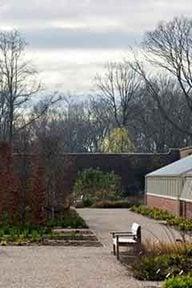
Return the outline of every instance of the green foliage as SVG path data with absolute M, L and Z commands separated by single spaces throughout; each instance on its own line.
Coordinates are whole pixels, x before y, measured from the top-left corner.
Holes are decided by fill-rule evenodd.
M 178 275 L 182 270 L 184 274 L 188 274 L 192 269 L 192 258 L 185 255 L 178 255 L 172 254 L 172 255 L 150 256 L 144 256 L 140 257 L 138 261 L 133 266 L 134 275 L 137 279 L 142 280 L 160 281 L 165 279 L 167 275 L 169 275 L 173 276 Z
M 104 201 L 99 201 L 94 203 L 92 206 L 94 208 L 130 208 L 131 206 L 132 205 L 128 202 L 124 200 L 113 201 L 107 200 L 102 200 Z
M 51 230 L 49 228 L 45 227 L 33 226 L 29 225 L 17 226 L 1 224 L 0 227 L 0 244 L 4 244 L 5 245 L 9 243 L 14 243 L 20 245 L 18 244 L 25 243 L 38 242 L 42 240 L 43 235 L 50 233 Z
M 47 226 L 50 227 L 54 227 L 71 228 L 87 228 L 86 222 L 83 220 L 75 210 L 70 209 L 70 210 L 65 212 L 63 215 L 63 216 L 56 218 L 52 220 L 48 221 Z
M 171 226 L 174 226 L 181 231 L 192 231 L 192 220 L 187 219 L 173 215 L 168 212 L 167 211 L 156 208 L 150 208 L 146 206 L 142 205 L 138 206 L 133 206 L 131 209 L 131 211 L 147 216 L 156 220 L 163 220 L 167 221 L 167 224 Z
M 82 201 L 83 207 L 91 207 L 93 204 L 94 203 L 92 198 L 85 196 L 87 197 L 83 197 Z
M 149 280 L 160 281 L 165 279 L 167 275 L 173 276 L 177 276 L 181 271 L 185 275 L 192 271 L 192 246 L 188 243 L 179 243 L 181 244 L 173 243 L 164 243 L 156 245 L 148 243 L 147 244 L 143 251 L 145 256 L 141 256 L 133 267 L 134 273 L 136 278 L 143 280 Z M 139 207 L 134 206 L 130 208 L 133 211 L 152 218 L 158 220 L 162 220 L 166 221 L 168 225 L 174 226 L 183 231 L 192 231 L 192 221 L 173 215 L 166 211 L 160 209 L 154 208 L 152 209 L 143 205 L 137 206 Z M 171 286 L 164 286 L 167 287 L 173 287 Z M 179 286 L 172 286 L 175 287 L 181 287 Z M 187 285 L 182 287 L 188 287 Z
M 113 130 L 112 130 L 110 134 L 104 138 L 104 139 L 101 145 L 101 151 L 105 152 L 116 153 L 129 152 L 133 152 L 135 149 L 134 145 L 131 140 L 128 131 L 124 128 L 117 128 Z
M 163 288 L 192 288 L 192 276 L 188 275 L 189 276 L 182 276 L 184 277 L 179 276 L 171 278 L 165 281 L 164 286 L 163 284 Z
M 45 236 L 50 238 L 51 239 L 57 236 L 52 232 L 52 227 L 73 228 L 87 228 L 87 226 L 84 220 L 80 217 L 76 211 L 72 209 L 66 212 L 65 212 L 63 216 L 48 222 L 46 226 L 28 225 L 13 225 L 8 223 L 6 217 L 4 217 L 5 221 L 6 222 L 0 224 L 0 245 L 6 245 L 12 243 L 16 244 L 17 245 L 22 245 L 31 243 L 35 242 L 36 243 L 41 243 L 43 239 Z
M 99 169 L 94 169 L 90 168 L 79 173 L 74 185 L 74 190 L 75 198 L 77 199 L 81 197 L 83 201 L 89 201 L 89 203 L 101 200 L 115 200 L 119 198 L 120 188 L 120 177 L 114 174 L 114 172 L 104 172 Z
M 139 260 L 133 267 L 134 276 L 138 279 L 141 280 L 146 280 L 159 281 L 164 280 L 167 273 L 168 267 L 169 269 L 167 258 L 167 256 L 156 257 L 152 256 L 148 257 L 144 256 L 144 257 L 139 258 Z M 159 272 L 159 273 L 156 272 L 160 271 Z

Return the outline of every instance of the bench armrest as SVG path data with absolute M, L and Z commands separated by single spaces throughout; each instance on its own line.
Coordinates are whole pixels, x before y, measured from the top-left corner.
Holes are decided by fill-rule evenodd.
M 134 239 L 135 237 L 135 235 L 128 233 L 123 233 L 120 232 L 115 234 L 114 233 L 113 238 L 115 238 L 122 237 Z
M 112 231 L 114 232 L 110 232 L 110 234 L 115 235 L 116 234 L 120 234 L 118 233 L 123 234 L 128 234 L 133 235 L 131 231 L 116 231 L 118 232 Z
M 128 237 L 133 238 L 136 236 L 132 234 L 128 234 L 122 233 L 124 234 L 119 233 L 117 235 L 116 233 L 114 237 L 118 237 L 116 236 L 120 237 L 118 236 L 123 237 Z

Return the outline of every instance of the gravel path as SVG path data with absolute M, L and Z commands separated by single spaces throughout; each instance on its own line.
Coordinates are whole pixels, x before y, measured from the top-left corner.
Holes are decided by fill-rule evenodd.
M 162 226 L 152 221 L 152 222 L 141 216 L 138 216 L 124 209 L 111 210 L 87 209 L 83 209 L 78 211 L 87 221 L 91 228 L 95 231 L 104 247 L 53 247 L 49 246 L 13 247 L 0 247 L 0 288 L 123 288 L 156 287 L 154 283 L 150 285 L 150 283 L 142 283 L 137 281 L 131 277 L 126 267 L 119 263 L 111 253 L 111 239 L 109 233 L 112 230 L 126 229 L 134 220 L 145 225 L 147 229 L 151 227 L 152 231 Z M 161 235 L 161 231 L 157 232 Z M 148 220 L 150 224 L 148 225 Z
M 108 288 L 139 287 L 134 280 L 129 279 L 127 273 L 111 254 L 106 253 L 104 248 L 82 247 L 49 247 L 2 247 L 0 254 L 0 287 L 3 288 Z

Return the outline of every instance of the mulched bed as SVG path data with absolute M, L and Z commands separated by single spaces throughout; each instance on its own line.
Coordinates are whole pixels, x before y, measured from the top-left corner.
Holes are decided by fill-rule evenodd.
M 57 246 L 74 246 L 95 247 L 101 247 L 102 245 L 98 240 L 95 234 L 91 230 L 87 228 L 86 229 L 80 228 L 82 229 L 62 228 L 53 228 L 52 231 L 53 233 L 48 234 L 43 236 L 42 239 L 33 241 L 33 240 L 24 239 L 19 241 L 1 241 L 0 246 L 40 246 L 44 245 Z
M 103 245 L 98 241 L 98 240 L 95 234 L 89 229 L 69 229 L 59 228 L 55 228 L 54 230 L 53 228 L 54 236 L 55 237 L 50 237 L 48 236 L 44 237 L 42 244 L 44 245 L 61 246 L 81 246 L 88 247 L 92 246 L 95 247 L 99 247 Z

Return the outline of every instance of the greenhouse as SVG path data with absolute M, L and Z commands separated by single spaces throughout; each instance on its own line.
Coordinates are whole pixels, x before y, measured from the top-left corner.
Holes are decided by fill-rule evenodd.
M 167 210 L 172 213 L 188 218 L 192 218 L 192 155 L 184 158 L 177 161 L 157 170 L 150 173 L 146 175 L 145 184 L 146 199 L 148 207 L 155 207 Z

